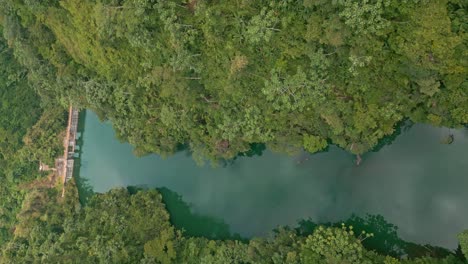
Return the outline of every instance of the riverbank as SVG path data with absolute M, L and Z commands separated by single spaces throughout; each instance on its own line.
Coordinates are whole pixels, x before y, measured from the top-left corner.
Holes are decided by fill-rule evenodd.
M 102 194 L 95 194 L 84 208 L 77 203 L 77 198 L 67 195 L 65 200 L 58 203 L 45 203 L 41 209 L 48 216 L 47 221 L 38 218 L 20 226 L 22 237 L 3 247 L 0 263 L 23 263 L 28 261 L 60 263 L 153 263 L 157 261 L 168 264 L 175 263 L 230 263 L 234 264 L 285 263 L 344 263 L 354 258 L 354 264 L 389 264 L 443 263 L 458 264 L 466 263 L 461 251 L 453 252 L 427 245 L 418 245 L 400 240 L 395 233 L 395 227 L 378 217 L 356 218 L 338 225 L 328 224 L 303 223 L 299 229 L 279 228 L 268 237 L 239 240 L 232 238 L 222 240 L 210 238 L 192 236 L 177 228 L 170 222 L 171 214 L 166 210 L 167 205 L 159 192 L 154 190 L 130 192 L 124 189 L 114 189 Z M 362 230 L 374 226 L 377 233 Z M 462 244 L 462 250 L 467 251 L 466 245 Z M 69 260 L 75 260 L 77 255 L 81 257 L 76 261 Z M 18 250 L 18 246 L 26 245 Z M 462 235 L 460 241 L 466 238 Z M 39 240 L 43 243 L 33 243 Z
M 114 187 L 139 186 L 149 188 L 165 188 L 177 194 L 189 207 L 191 213 L 227 225 L 231 233 L 236 233 L 243 237 L 265 236 L 278 225 L 295 226 L 298 220 L 310 218 L 315 222 L 334 222 L 349 218 L 353 213 L 362 216 L 369 214 L 384 216 L 386 220 L 399 227 L 398 233 L 404 240 L 454 249 L 457 245 L 456 235 L 468 226 L 468 212 L 464 210 L 468 195 L 463 187 L 468 185 L 464 172 L 468 170 L 468 161 L 462 158 L 468 146 L 468 134 L 466 129 L 454 130 L 456 140 L 452 145 L 439 144 L 440 137 L 445 133 L 444 129 L 418 124 L 404 129 L 399 136 L 380 148 L 378 152 L 363 154 L 364 163 L 357 167 L 354 162 L 354 156 L 332 145 L 328 151 L 312 155 L 303 152 L 297 158 L 273 153 L 267 150 L 259 151 L 253 156 L 241 156 L 215 169 L 209 165 L 198 167 L 188 152 L 180 152 L 166 159 L 153 154 L 138 159 L 132 152 L 132 146 L 118 142 L 115 138 L 115 133 L 109 122 L 101 123 L 93 113 L 88 110 L 83 133 L 83 144 L 81 150 L 80 186 L 83 196 L 96 192 L 105 192 Z M 200 234 L 202 229 L 187 224 L 184 214 L 179 214 L 181 218 L 172 220 L 178 228 L 193 229 L 187 232 Z M 175 207 L 167 206 L 171 214 L 183 209 L 175 203 Z

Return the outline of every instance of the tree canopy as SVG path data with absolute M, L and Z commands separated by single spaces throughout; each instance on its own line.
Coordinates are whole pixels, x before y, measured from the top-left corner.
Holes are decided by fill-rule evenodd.
M 154 190 L 140 191 L 135 194 L 119 189 L 94 196 L 85 207 L 79 203 L 73 184 L 68 185 L 67 195 L 61 200 L 57 188 L 28 187 L 46 174 L 36 171 L 40 160 L 51 165 L 62 150 L 60 133 L 65 127 L 64 108 L 70 104 L 95 111 L 101 118 L 111 120 L 119 138 L 134 144 L 136 153 L 170 155 L 183 146 L 189 146 L 195 157 L 231 159 L 240 153 L 250 155 L 253 146 L 265 144 L 272 150 L 287 152 L 303 148 L 311 152 L 321 151 L 333 143 L 355 154 L 361 154 L 373 148 L 383 138 L 395 132 L 398 123 L 405 119 L 441 126 L 457 127 L 468 123 L 467 40 L 467 4 L 460 0 L 334 0 L 227 1 L 223 0 L 3 0 L 0 7 L 0 28 L 4 38 L 0 42 L 0 154 L 0 263 L 347 263 L 411 264 L 416 263 L 463 263 L 462 257 L 450 253 L 441 259 L 424 256 L 402 259 L 381 254 L 386 248 L 373 248 L 366 233 L 357 233 L 350 225 L 317 227 L 307 234 L 291 228 L 279 228 L 270 238 L 234 239 L 219 240 L 190 236 L 174 227 L 159 192 Z M 459 237 L 461 251 L 467 256 L 467 235 L 465 231 Z
M 312 152 L 319 151 L 329 144 L 335 144 L 355 154 L 360 154 L 371 149 L 384 137 L 392 134 L 400 121 L 406 118 L 439 126 L 455 127 L 468 123 L 466 40 L 466 4 L 456 0 L 430 0 L 304 1 L 250 1 L 100 0 L 21 1 L 7 0 L 3 6 L 4 35 L 19 61 L 28 69 L 28 79 L 42 96 L 56 98 L 64 105 L 70 103 L 94 110 L 103 118 L 111 120 L 120 138 L 134 145 L 138 154 L 155 153 L 166 155 L 173 154 L 182 145 L 190 146 L 195 155 L 214 159 L 229 158 L 248 150 L 253 143 L 264 143 L 273 150 L 286 152 L 303 148 Z
M 16 215 L 21 207 L 25 193 L 20 185 L 41 176 L 38 171 L 39 161 L 52 165 L 56 156 L 62 151 L 61 144 L 61 139 L 57 136 L 63 128 L 63 109 L 48 101 L 41 101 L 34 89 L 29 84 L 27 79 L 28 71 L 19 64 L 14 57 L 13 52 L 4 40 L 0 37 L 0 62 L 3 66 L 0 70 L 0 189 L 0 244 L 11 238 L 16 221 Z

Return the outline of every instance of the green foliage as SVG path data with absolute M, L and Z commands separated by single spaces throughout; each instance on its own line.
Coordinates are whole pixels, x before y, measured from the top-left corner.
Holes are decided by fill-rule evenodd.
M 103 118 L 111 120 L 120 138 L 134 145 L 138 154 L 154 153 L 169 155 L 177 151 L 179 145 L 190 145 L 195 158 L 214 160 L 233 157 L 248 150 L 251 143 L 263 143 L 276 150 L 289 152 L 304 148 L 315 151 L 323 147 L 325 140 L 359 155 L 371 149 L 384 137 L 393 133 L 395 125 L 406 117 L 440 126 L 456 127 L 468 122 L 466 68 L 466 12 L 458 1 L 417 0 L 400 2 L 396 0 L 336 1 L 189 1 L 185 3 L 174 1 L 106 1 L 76 0 L 28 2 L 8 0 L 2 6 L 4 34 L 17 59 L 27 70 L 26 74 L 31 86 L 44 98 L 49 98 L 65 106 L 71 103 L 94 110 Z M 315 135 L 314 143 L 305 135 Z
M 372 263 L 365 256 L 365 251 L 359 240 L 354 237 L 354 232 L 351 227 L 347 228 L 343 225 L 342 229 L 334 228 L 330 228 L 318 227 L 313 234 L 308 237 L 307 238 L 303 246 L 301 255 L 304 262 L 308 263 L 312 263 L 312 261 L 318 259 L 317 255 L 327 263 L 336 263 L 359 264 Z
M 145 255 L 149 256 L 153 258 L 159 262 L 164 264 L 172 262 L 176 257 L 176 253 L 174 247 L 174 241 L 175 235 L 173 229 L 169 229 L 167 230 L 163 230 L 158 238 L 156 238 L 145 243 L 144 247 Z
M 281 31 L 274 26 L 278 23 L 278 18 L 274 10 L 268 10 L 265 6 L 260 12 L 260 14 L 253 16 L 249 22 L 245 32 L 246 38 L 249 41 L 253 43 L 257 43 L 262 41 L 267 42 L 271 39 L 274 31 Z
M 468 257 L 468 230 L 467 230 L 463 232 L 458 236 L 460 246 L 461 246 L 462 251 L 467 259 Z
M 348 0 L 340 1 L 344 8 L 340 15 L 342 17 L 345 19 L 345 24 L 349 25 L 353 29 L 356 34 L 378 33 L 386 28 L 390 26 L 390 21 L 384 18 L 384 14 L 385 10 L 389 7 L 392 1 L 388 0 L 365 1 L 357 2 Z
M 22 139 L 26 133 L 28 128 L 32 126 L 41 113 L 36 93 L 29 87 L 25 77 L 26 73 L 17 63 L 13 57 L 12 51 L 1 40 L 0 45 L 1 50 L 0 57 L 0 61 L 3 66 L 0 71 L 0 167 L 5 168 L 5 164 L 8 160 L 13 158 L 14 154 L 22 147 Z
M 322 150 L 328 146 L 327 142 L 323 139 L 319 137 L 309 135 L 305 135 L 304 138 L 304 144 L 303 142 L 304 148 L 305 150 L 312 153 Z
M 468 123 L 466 36 L 467 15 L 465 5 L 455 0 L 396 1 L 392 0 L 216 1 L 65 0 L 59 1 L 26 1 L 4 0 L 0 8 L 0 22 L 5 40 L 0 43 L 0 162 L 0 242 L 1 246 L 0 263 L 332 263 L 458 263 L 453 256 L 442 259 L 429 258 L 402 260 L 381 256 L 364 248 L 367 237 L 356 236 L 350 228 L 320 227 L 306 238 L 291 230 L 281 229 L 270 239 L 253 239 L 246 243 L 234 240 L 219 241 L 185 236 L 171 225 L 160 195 L 155 190 L 131 195 L 122 189 L 96 196 L 82 209 L 70 196 L 61 203 L 50 202 L 58 195 L 56 189 L 31 191 L 25 196 L 23 183 L 42 176 L 36 171 L 39 160 L 50 164 L 61 151 L 60 133 L 66 118 L 62 109 L 70 104 L 91 109 L 112 122 L 119 138 L 134 145 L 138 154 L 155 153 L 168 156 L 186 144 L 199 159 L 232 158 L 249 150 L 254 143 L 264 143 L 273 150 L 293 152 L 301 148 L 314 152 L 325 149 L 329 141 L 357 155 L 370 150 L 384 137 L 393 133 L 395 125 L 405 118 L 440 126 L 456 127 Z M 461 250 L 468 254 L 464 232 L 460 237 Z
M 57 153 L 63 152 L 62 142 L 58 135 L 64 128 L 63 123 L 65 119 L 63 115 L 63 109 L 46 100 L 41 101 L 38 95 L 31 85 L 28 79 L 28 71 L 18 63 L 14 56 L 13 51 L 1 37 L 0 40 L 0 62 L 3 66 L 0 70 L 0 193 L 0 245 L 11 239 L 15 230 L 14 226 L 17 225 L 20 234 L 22 226 L 17 222 L 25 218 L 29 219 L 41 206 L 33 207 L 26 216 L 18 213 L 22 206 L 30 207 L 24 203 L 25 193 L 21 186 L 35 178 L 41 177 L 38 170 L 39 160 L 53 166 Z M 28 194 L 28 199 L 36 201 L 41 205 L 40 196 L 33 192 Z M 2 33 L 15 37 L 15 26 Z

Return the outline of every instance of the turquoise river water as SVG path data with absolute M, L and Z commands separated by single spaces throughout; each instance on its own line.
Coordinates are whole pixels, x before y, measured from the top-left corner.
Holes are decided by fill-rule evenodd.
M 225 166 L 214 168 L 208 164 L 199 168 L 187 152 L 180 152 L 166 159 L 153 155 L 139 158 L 133 155 L 131 145 L 118 142 L 110 123 L 101 123 L 93 112 L 87 111 L 83 129 L 79 175 L 80 190 L 103 192 L 116 187 L 134 186 L 159 188 L 163 194 L 173 222 L 177 227 L 186 229 L 189 234 L 211 236 L 224 233 L 237 234 L 243 237 L 266 235 L 279 225 L 295 226 L 300 219 L 309 219 L 315 222 L 341 221 L 354 214 L 360 216 L 368 214 L 383 216 L 386 221 L 398 226 L 398 236 L 405 240 L 422 244 L 427 243 L 454 249 L 457 245 L 456 234 L 468 228 L 468 129 L 451 130 L 418 124 L 406 129 L 390 144 L 363 156 L 363 161 L 359 167 L 354 164 L 354 156 L 334 146 L 325 152 L 312 155 L 301 153 L 295 156 L 273 153 L 265 149 L 262 155 L 239 157 Z M 439 143 L 452 132 L 456 141 L 449 145 Z

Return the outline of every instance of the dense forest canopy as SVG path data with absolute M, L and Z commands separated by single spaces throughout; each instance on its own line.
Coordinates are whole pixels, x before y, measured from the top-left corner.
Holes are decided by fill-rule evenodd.
M 0 245 L 10 238 L 15 228 L 16 218 L 26 192 L 20 185 L 42 176 L 37 169 L 40 161 L 53 165 L 54 158 L 60 155 L 61 149 L 61 139 L 57 136 L 63 128 L 65 118 L 63 109 L 52 102 L 42 101 L 28 83 L 27 78 L 27 70 L 15 61 L 12 50 L 8 48 L 4 40 L 0 37 L 0 62 L 2 66 L 0 70 Z
M 439 126 L 455 127 L 468 123 L 467 41 L 466 34 L 468 15 L 464 0 L 306 0 L 302 1 L 194 0 L 185 1 L 151 0 L 2 0 L 0 7 L 0 28 L 4 38 L 0 40 L 0 150 L 0 263 L 306 263 L 459 264 L 468 253 L 468 232 L 459 235 L 460 251 L 437 258 L 421 256 L 402 259 L 384 255 L 365 247 L 369 234 L 354 232 L 351 227 L 316 227 L 308 233 L 282 227 L 269 238 L 212 240 L 207 238 L 189 236 L 174 227 L 159 192 L 115 190 L 94 197 L 84 206 L 79 203 L 74 183 L 67 185 L 67 195 L 61 197 L 59 189 L 44 183 L 47 175 L 37 171 L 40 160 L 50 166 L 63 150 L 61 141 L 66 119 L 65 109 L 69 104 L 94 110 L 104 119 L 111 120 L 120 138 L 134 145 L 138 154 L 155 153 L 168 155 L 187 145 L 198 158 L 231 158 L 250 149 L 253 143 L 263 143 L 273 150 L 289 152 L 302 148 L 315 153 L 334 143 L 357 155 L 369 150 L 384 136 L 392 134 L 397 123 L 406 118 Z
M 249 149 L 252 143 L 265 143 L 270 149 L 287 152 L 303 148 L 311 152 L 319 151 L 332 143 L 356 154 L 368 151 L 382 138 L 393 133 L 398 122 L 406 118 L 439 126 L 455 127 L 468 123 L 467 40 L 467 8 L 464 0 L 381 0 L 353 1 L 349 0 L 257 1 L 192 0 L 188 1 L 158 0 L 84 0 L 38 1 L 6 0 L 3 6 L 2 23 L 5 37 L 18 59 L 28 70 L 28 79 L 40 95 L 57 99 L 64 105 L 70 103 L 96 111 L 102 118 L 111 120 L 120 138 L 134 145 L 138 154 L 155 153 L 172 154 L 182 145 L 191 147 L 195 157 L 230 158 Z

